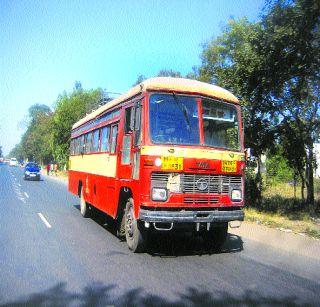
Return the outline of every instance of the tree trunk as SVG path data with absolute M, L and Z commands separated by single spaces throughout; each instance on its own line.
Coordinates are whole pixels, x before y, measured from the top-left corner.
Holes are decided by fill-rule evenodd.
M 314 186 L 313 169 L 314 163 L 313 150 L 313 146 L 312 144 L 308 146 L 307 158 L 306 165 L 306 177 L 307 197 L 307 203 L 311 212 L 315 211 L 314 210 Z
M 261 167 L 261 159 L 260 154 L 257 159 L 257 172 L 256 176 L 257 192 L 257 203 L 260 207 L 262 200 L 262 184 Z
M 304 202 L 305 200 L 304 192 L 305 186 L 305 178 L 302 170 L 300 170 L 299 173 L 301 181 L 301 197 Z
M 296 199 L 296 182 L 294 182 L 294 199 Z

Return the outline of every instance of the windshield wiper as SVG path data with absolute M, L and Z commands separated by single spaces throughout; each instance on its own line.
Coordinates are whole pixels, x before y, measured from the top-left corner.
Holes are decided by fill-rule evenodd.
M 191 126 L 191 124 L 189 119 L 187 110 L 185 105 L 179 101 L 179 100 L 175 93 L 171 94 L 173 95 L 174 100 L 182 112 L 185 118 L 185 120 L 187 124 L 187 128 L 190 132 Z

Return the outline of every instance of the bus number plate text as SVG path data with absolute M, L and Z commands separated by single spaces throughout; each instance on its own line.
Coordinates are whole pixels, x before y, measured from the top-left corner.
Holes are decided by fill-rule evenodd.
M 162 165 L 161 169 L 162 168 L 164 170 L 183 170 L 183 157 L 161 157 Z
M 237 161 L 222 161 L 222 172 L 230 173 L 232 172 L 236 172 L 237 170 Z

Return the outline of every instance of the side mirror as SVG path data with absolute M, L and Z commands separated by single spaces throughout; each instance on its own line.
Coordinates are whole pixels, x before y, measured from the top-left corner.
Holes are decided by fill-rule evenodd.
M 252 156 L 252 149 L 250 148 L 246 148 L 245 151 L 245 159 L 246 161 L 250 161 L 250 160 Z

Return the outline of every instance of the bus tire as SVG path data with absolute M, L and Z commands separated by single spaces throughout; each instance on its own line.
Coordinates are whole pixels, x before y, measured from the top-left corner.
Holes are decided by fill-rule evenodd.
M 84 194 L 83 187 L 81 188 L 80 199 L 80 209 L 81 215 L 85 218 L 90 217 L 90 215 L 91 213 L 89 204 L 85 201 L 84 196 Z
M 140 226 L 137 220 L 134 215 L 133 204 L 133 200 L 134 199 L 130 198 L 127 201 L 125 211 L 125 229 L 126 241 L 129 248 L 129 249 L 135 253 L 140 253 L 144 251 L 146 247 L 146 232 Z
M 223 246 L 227 238 L 228 230 L 228 223 L 223 223 L 223 224 L 217 227 L 213 227 L 208 231 L 204 231 L 203 234 L 203 238 L 206 244 L 210 249 L 215 251 L 216 252 L 221 252 Z

